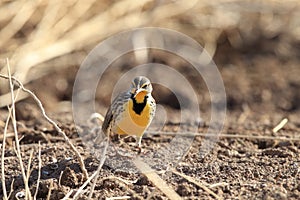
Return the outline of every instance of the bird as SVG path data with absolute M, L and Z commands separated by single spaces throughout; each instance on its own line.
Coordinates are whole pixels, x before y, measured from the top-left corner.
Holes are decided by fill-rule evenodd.
M 141 153 L 141 141 L 144 133 L 151 123 L 151 122 L 155 115 L 156 107 L 156 103 L 154 99 L 151 94 L 153 90 L 152 84 L 148 78 L 144 76 L 137 76 L 131 81 L 130 86 L 128 90 L 119 94 L 112 102 L 106 113 L 102 126 L 102 130 L 105 135 L 110 136 L 114 133 L 121 135 L 130 135 L 136 137 L 136 145 Z

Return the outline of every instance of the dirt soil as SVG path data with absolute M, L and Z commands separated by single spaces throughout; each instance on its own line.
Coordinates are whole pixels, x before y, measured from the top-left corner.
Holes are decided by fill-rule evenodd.
M 225 125 L 221 136 L 212 150 L 204 157 L 200 156 L 199 150 L 205 138 L 201 135 L 194 138 L 191 147 L 185 155 L 176 162 L 165 163 L 171 160 L 162 156 L 151 163 L 162 179 L 184 199 L 216 199 L 216 195 L 222 199 L 300 199 L 300 120 L 299 116 L 300 112 L 300 61 L 297 57 L 287 58 L 280 58 L 273 54 L 267 54 L 258 50 L 244 52 L 231 49 L 224 40 L 219 45 L 215 60 L 220 70 L 226 88 L 228 109 Z M 75 155 L 57 131 L 43 119 L 38 108 L 32 100 L 28 99 L 16 104 L 18 125 L 18 133 L 21 140 L 21 148 L 23 161 L 26 167 L 33 151 L 29 184 L 33 195 L 37 186 L 38 170 L 38 142 L 41 142 L 41 157 L 42 161 L 41 178 L 37 195 L 37 199 L 46 199 L 49 193 L 51 199 L 60 199 L 73 189 L 72 197 L 84 182 L 82 173 Z M 73 120 L 70 104 L 72 93 L 72 86 L 77 69 L 73 67 L 63 71 L 59 71 L 35 82 L 29 86 L 41 99 L 50 117 L 55 120 L 76 146 L 84 158 L 87 169 L 90 175 L 96 171 L 99 162 L 82 142 L 76 130 Z M 168 199 L 146 176 L 140 173 L 130 164 L 130 160 L 109 154 L 100 173 L 100 177 L 96 184 L 93 199 L 104 199 L 110 197 L 123 197 L 128 196 L 132 199 Z M 24 186 L 17 158 L 13 146 L 13 128 L 9 127 L 5 158 L 6 187 L 12 199 L 21 198 L 24 191 Z M 143 151 L 142 156 L 146 162 L 149 155 L 153 156 L 159 149 L 167 146 L 174 136 L 161 134 L 147 134 L 142 141 Z M 198 94 L 201 99 L 200 107 L 203 112 L 203 120 L 198 129 L 198 133 L 204 133 L 209 125 L 210 99 L 205 85 L 202 81 L 197 87 L 203 89 L 204 93 Z M 167 107 L 170 115 L 174 114 L 177 106 L 169 103 L 175 101 L 172 95 L 161 95 L 159 87 L 154 87 L 154 96 L 160 104 Z M 122 151 L 137 154 L 132 144 L 134 140 L 126 137 L 123 142 L 115 141 L 114 145 Z M 105 104 L 97 105 L 100 113 L 104 113 L 109 103 L 111 88 L 108 88 L 105 94 L 97 94 L 97 98 L 102 100 Z M 167 123 L 161 130 L 166 131 L 174 131 L 178 126 L 171 116 Z M 194 77 L 191 70 L 186 70 L 187 66 L 179 63 L 177 67 L 192 81 Z M 2 108 L 0 118 L 0 128 L 2 133 L 7 116 L 7 110 Z M 288 123 L 276 133 L 271 130 L 284 118 L 288 118 Z M 206 191 L 198 185 L 178 174 L 178 172 L 190 177 L 208 188 L 213 194 Z M 125 71 L 131 65 L 126 65 L 113 68 L 107 74 Z M 63 80 L 68 86 L 61 92 L 56 86 Z M 170 61 L 167 56 L 160 56 L 166 64 Z M 88 192 L 79 197 L 87 200 Z M 152 129 L 157 131 L 157 124 L 153 123 Z M 0 189 L 0 199 L 4 193 Z

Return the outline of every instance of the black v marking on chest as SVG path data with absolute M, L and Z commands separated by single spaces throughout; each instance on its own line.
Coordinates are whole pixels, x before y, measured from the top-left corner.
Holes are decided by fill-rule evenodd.
M 141 115 L 141 114 L 145 107 L 147 103 L 147 100 L 148 96 L 146 96 L 144 97 L 144 101 L 141 103 L 137 103 L 137 102 L 133 95 L 132 94 L 131 98 L 133 102 L 133 109 L 136 114 Z

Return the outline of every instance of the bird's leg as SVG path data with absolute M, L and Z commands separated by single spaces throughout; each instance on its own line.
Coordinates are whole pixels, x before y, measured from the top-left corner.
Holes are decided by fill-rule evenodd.
M 119 151 L 118 147 L 116 146 L 112 143 L 112 146 L 115 152 L 116 153 L 111 156 L 119 156 L 129 158 L 131 158 L 129 159 L 134 158 L 132 156 L 124 154 L 123 153 Z M 114 136 L 114 141 L 117 141 L 118 140 L 120 144 L 117 146 L 120 146 L 124 144 L 126 144 L 123 140 L 119 134 L 112 135 Z
M 109 156 L 113 157 L 118 156 L 130 158 L 131 158 L 133 157 L 124 154 L 120 152 L 116 146 L 112 143 L 111 144 L 111 145 L 113 149 L 114 153 L 110 154 Z
M 139 155 L 142 151 L 141 144 L 142 136 L 137 136 L 136 139 L 136 144 L 138 149 L 138 153 Z
M 119 138 L 120 146 L 126 146 L 126 142 L 123 140 L 125 140 L 131 136 L 126 136 L 121 138 L 119 135 Z

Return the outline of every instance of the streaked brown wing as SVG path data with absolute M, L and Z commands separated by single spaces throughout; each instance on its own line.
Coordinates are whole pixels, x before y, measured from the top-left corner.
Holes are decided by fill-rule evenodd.
M 105 134 L 107 134 L 107 130 L 109 127 L 112 121 L 119 115 L 122 108 L 125 102 L 127 102 L 130 97 L 130 95 L 128 92 L 124 92 L 120 94 L 119 94 L 113 101 L 108 110 L 105 116 L 104 123 L 103 121 L 102 129 Z

